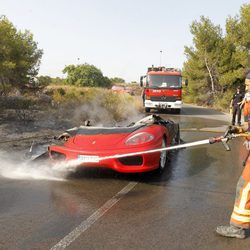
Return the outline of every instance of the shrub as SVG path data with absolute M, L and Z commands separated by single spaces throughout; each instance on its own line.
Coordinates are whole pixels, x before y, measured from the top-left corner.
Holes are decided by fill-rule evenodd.
M 65 90 L 62 88 L 60 88 L 57 90 L 60 95 L 63 96 L 66 94 Z

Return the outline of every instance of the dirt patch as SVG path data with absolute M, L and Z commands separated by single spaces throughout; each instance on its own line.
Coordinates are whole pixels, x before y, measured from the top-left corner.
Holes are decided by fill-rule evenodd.
M 0 113 L 0 151 L 16 151 L 28 149 L 34 141 L 45 142 L 50 140 L 55 135 L 59 134 L 74 125 L 69 121 L 61 119 L 63 120 L 58 121 L 58 116 L 54 115 L 53 116 L 54 112 L 32 110 L 32 119 L 21 119 L 17 116 L 15 116 L 15 110 L 5 110 Z
M 45 142 L 58 135 L 70 128 L 84 125 L 85 120 L 91 120 L 91 124 L 95 126 L 109 126 L 126 125 L 142 118 L 141 107 L 141 101 L 139 97 L 123 94 L 119 95 L 107 89 L 85 89 L 65 87 L 65 91 L 63 93 L 52 90 L 50 94 L 41 92 L 34 94 L 17 94 L 12 96 L 0 97 L 0 151 L 12 151 L 25 150 L 29 148 L 33 141 Z

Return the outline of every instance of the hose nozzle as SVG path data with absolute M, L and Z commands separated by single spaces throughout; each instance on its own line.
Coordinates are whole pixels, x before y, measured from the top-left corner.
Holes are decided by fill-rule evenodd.
M 230 139 L 229 136 L 228 131 L 225 137 L 225 135 L 220 137 L 213 137 L 209 138 L 209 143 L 212 144 L 219 142 L 222 142 L 223 145 L 227 151 L 230 151 L 231 150 L 228 144 L 227 143 L 229 140 Z

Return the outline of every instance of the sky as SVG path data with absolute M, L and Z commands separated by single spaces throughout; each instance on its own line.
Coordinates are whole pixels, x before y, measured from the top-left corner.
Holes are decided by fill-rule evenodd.
M 41 62 L 39 75 L 48 75 L 52 77 L 67 77 L 61 72 L 66 65 L 87 63 L 95 66 L 101 70 L 106 77 L 121 77 L 128 82 L 139 81 L 140 76 L 145 74 L 147 69 L 150 65 L 182 68 L 183 64 L 186 59 L 184 52 L 184 46 L 192 46 L 192 36 L 190 32 L 190 26 L 193 21 L 199 21 L 202 15 L 209 18 L 214 24 L 219 25 L 224 29 L 227 17 L 239 14 L 240 8 L 244 3 L 250 3 L 246 0 L 150 0 L 34 0 L 0 0 L 0 16 L 5 15 L 19 31 L 29 30 L 34 35 L 34 39 L 38 44 L 38 48 L 42 49 L 44 53 Z

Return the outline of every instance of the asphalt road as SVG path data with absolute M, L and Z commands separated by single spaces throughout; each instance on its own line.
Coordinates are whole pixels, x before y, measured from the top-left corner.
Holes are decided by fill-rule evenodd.
M 30 168 L 23 168 L 20 162 L 6 162 L 2 156 L 0 164 L 1 175 L 0 182 L 0 249 L 109 249 L 194 249 L 198 250 L 215 249 L 239 250 L 250 249 L 250 237 L 244 240 L 223 238 L 215 234 L 215 226 L 228 224 L 233 205 L 236 184 L 242 169 L 241 163 L 244 157 L 245 150 L 241 139 L 236 139 L 230 143 L 232 151 L 227 153 L 221 144 L 208 145 L 171 152 L 171 159 L 165 172 L 160 176 L 154 173 L 130 175 L 119 174 L 108 170 L 92 169 L 84 169 L 76 174 L 72 174 L 65 180 L 48 180 L 48 178 L 33 179 L 34 175 Z M 205 139 L 215 135 L 220 135 L 219 130 L 223 133 L 230 120 L 229 116 L 216 111 L 186 105 L 180 115 L 162 113 L 161 116 L 179 122 L 181 129 L 194 129 L 199 131 L 181 133 L 181 138 L 186 142 Z M 2 172 L 6 168 L 16 168 L 15 175 Z M 23 171 L 29 172 L 32 178 L 25 178 Z

